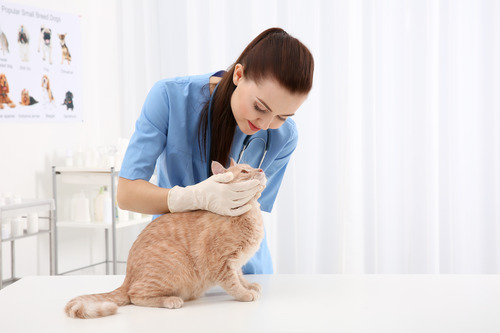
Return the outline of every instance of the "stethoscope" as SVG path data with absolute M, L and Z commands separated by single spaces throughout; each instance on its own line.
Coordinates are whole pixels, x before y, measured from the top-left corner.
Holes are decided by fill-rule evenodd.
M 260 137 L 252 137 L 251 135 L 247 135 L 243 143 L 243 146 L 240 152 L 237 162 L 239 164 L 242 159 L 243 155 L 245 151 L 253 140 L 259 140 L 263 142 L 264 144 L 264 149 L 262 157 L 258 166 L 258 168 L 261 168 L 263 162 L 268 151 L 270 146 L 271 138 L 270 130 L 268 129 L 266 132 L 266 137 L 265 141 L 264 138 Z
M 252 135 L 247 135 L 244 140 L 243 145 L 238 157 L 237 163 L 241 162 L 245 152 L 251 143 L 251 142 L 255 140 L 259 140 L 263 142 L 264 146 L 264 150 L 258 166 L 260 169 L 262 165 L 271 143 L 271 132 L 268 128 L 266 131 L 266 139 L 259 137 L 252 137 Z M 210 98 L 208 110 L 208 119 L 207 134 L 210 139 L 211 136 L 211 113 L 213 101 L 213 96 L 214 96 L 218 86 L 218 83 L 217 85 L 212 93 Z M 209 159 L 207 162 L 207 175 L 210 175 L 211 171 L 211 162 Z M 205 156 L 210 156 L 211 143 L 208 139 L 207 150 L 207 155 Z

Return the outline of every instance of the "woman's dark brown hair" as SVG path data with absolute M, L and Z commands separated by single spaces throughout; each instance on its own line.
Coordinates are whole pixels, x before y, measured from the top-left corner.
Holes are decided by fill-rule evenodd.
M 308 93 L 312 87 L 314 64 L 314 59 L 308 48 L 281 28 L 270 28 L 259 35 L 246 47 L 240 56 L 224 75 L 218 85 L 213 97 L 210 125 L 211 129 L 210 160 L 219 162 L 227 167 L 236 126 L 236 122 L 230 106 L 231 97 L 236 87 L 233 82 L 233 75 L 236 64 L 242 64 L 245 77 L 258 83 L 265 79 L 273 79 L 290 92 L 301 94 Z M 199 124 L 200 150 L 205 153 L 207 147 L 208 111 L 209 103 L 208 100 L 203 109 Z

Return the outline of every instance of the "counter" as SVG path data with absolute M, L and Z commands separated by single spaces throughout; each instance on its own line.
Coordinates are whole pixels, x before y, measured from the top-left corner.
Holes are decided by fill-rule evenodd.
M 125 276 L 64 276 L 26 277 L 0 291 L 0 332 L 102 332 L 111 333 L 142 332 L 376 332 L 424 332 L 428 333 L 435 332 L 500 332 L 500 275 L 255 275 L 247 277 L 251 281 L 260 283 L 264 289 L 259 301 L 248 303 L 237 302 L 219 287 L 211 289 L 200 299 L 185 303 L 183 308 L 174 310 L 133 306 L 120 307 L 116 315 L 102 318 L 85 320 L 68 318 L 63 311 L 66 302 L 74 296 L 90 293 L 107 292 L 121 285 Z

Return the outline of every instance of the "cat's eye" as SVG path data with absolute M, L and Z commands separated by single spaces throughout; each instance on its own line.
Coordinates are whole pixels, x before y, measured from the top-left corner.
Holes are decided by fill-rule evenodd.
M 247 174 L 248 172 L 249 171 L 243 170 L 242 169 L 241 173 Z

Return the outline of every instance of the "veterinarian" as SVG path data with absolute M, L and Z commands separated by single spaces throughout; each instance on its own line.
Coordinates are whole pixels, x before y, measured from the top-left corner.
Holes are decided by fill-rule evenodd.
M 254 180 L 237 184 L 228 184 L 232 177 L 230 172 L 212 176 L 208 167 L 213 159 L 227 166 L 231 158 L 238 161 L 246 141 L 248 148 L 240 162 L 264 169 L 267 179 L 267 184 L 259 200 L 263 211 L 271 211 L 290 157 L 297 145 L 298 136 L 295 124 L 291 118 L 305 100 L 312 86 L 314 65 L 313 57 L 305 45 L 280 28 L 272 28 L 263 32 L 250 43 L 236 61 L 227 71 L 162 80 L 156 83 L 147 96 L 124 158 L 118 183 L 117 197 L 119 206 L 123 209 L 154 215 L 203 209 L 219 214 L 234 216 L 240 215 L 251 209 L 246 203 L 262 189 L 260 184 Z M 271 274 L 274 270 L 265 237 L 259 250 L 242 269 L 244 274 Z M 156 166 L 158 177 L 158 187 L 149 182 Z

